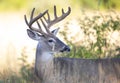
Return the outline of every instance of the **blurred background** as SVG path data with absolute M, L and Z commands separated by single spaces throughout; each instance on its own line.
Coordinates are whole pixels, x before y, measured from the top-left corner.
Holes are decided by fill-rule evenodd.
M 27 27 L 24 20 L 24 15 L 26 14 L 29 19 L 29 17 L 30 13 L 33 8 L 36 8 L 36 16 L 39 12 L 43 12 L 47 9 L 48 9 L 52 16 L 53 12 L 53 6 L 56 5 L 57 7 L 58 15 L 61 15 L 61 10 L 63 7 L 66 12 L 68 10 L 66 9 L 70 6 L 72 10 L 71 14 L 61 22 L 53 26 L 56 27 L 61 27 L 60 32 L 57 36 L 62 40 L 66 42 L 70 46 L 72 50 L 69 54 L 59 55 L 62 56 L 74 58 L 94 58 L 92 59 L 101 58 L 108 58 L 119 57 L 120 50 L 119 46 L 120 38 L 120 1 L 118 0 L 58 0 L 26 0 L 0 0 L 0 67 L 1 65 L 0 72 L 0 83 L 21 83 L 21 78 L 24 83 L 28 83 L 28 80 L 30 80 L 32 76 L 31 74 L 31 70 L 33 66 L 35 57 L 35 53 L 37 42 L 29 38 L 26 31 Z M 16 75 L 17 72 L 17 77 Z M 18 76 L 20 75 L 21 77 Z M 16 80 L 13 79 L 18 79 Z

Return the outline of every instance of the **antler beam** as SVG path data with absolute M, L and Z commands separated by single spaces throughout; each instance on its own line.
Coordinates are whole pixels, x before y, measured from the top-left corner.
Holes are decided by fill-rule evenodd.
M 67 16 L 70 14 L 71 10 L 70 6 L 69 8 L 68 6 L 68 10 L 65 14 L 64 9 L 62 9 L 62 14 L 59 18 L 57 15 L 56 6 L 54 6 L 54 19 L 52 20 L 51 21 L 50 16 L 48 11 L 46 12 L 48 17 L 48 19 L 45 19 L 47 18 L 43 16 L 45 21 L 46 21 L 48 25 L 47 26 L 43 26 L 49 28 L 56 23 L 62 20 Z
M 44 12 L 39 14 L 38 16 L 34 17 L 33 17 L 35 9 L 34 7 L 31 13 L 30 19 L 29 23 L 25 14 L 24 17 L 24 18 L 27 25 L 30 29 L 35 31 L 41 33 L 42 35 L 51 34 L 50 30 L 49 30 L 51 26 L 62 20 L 67 16 L 70 14 L 71 10 L 70 6 L 69 8 L 68 6 L 68 10 L 65 14 L 64 9 L 62 9 L 62 15 L 58 17 L 57 15 L 56 6 L 54 6 L 54 19 L 52 20 L 51 21 L 50 16 L 48 10 L 44 11 Z M 40 23 L 38 22 L 39 18 L 41 22 L 45 29 L 47 33 L 44 32 L 41 27 Z M 38 26 L 38 28 L 35 28 L 31 25 L 35 22 L 36 22 Z M 45 15 L 46 13 L 48 18 L 45 17 Z M 42 18 L 42 16 L 44 18 L 44 22 Z M 44 23 L 45 20 L 46 23 Z
M 37 24 L 39 24 L 37 20 L 41 18 L 42 16 L 46 14 L 48 10 L 44 11 L 46 12 L 41 13 L 37 16 L 33 18 L 34 13 L 35 9 L 34 7 L 31 13 L 30 19 L 29 23 L 25 14 L 24 17 L 24 18 L 27 25 L 30 29 L 40 33 L 43 34 L 45 34 L 40 27 L 39 29 L 33 27 L 32 25 L 36 20 L 37 22 Z M 38 25 L 38 26 L 39 26 L 40 25 Z

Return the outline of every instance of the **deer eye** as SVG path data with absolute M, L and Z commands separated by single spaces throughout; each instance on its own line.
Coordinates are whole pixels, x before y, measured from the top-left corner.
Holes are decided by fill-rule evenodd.
M 50 42 L 50 43 L 55 41 L 51 40 L 53 39 L 49 39 L 48 42 Z

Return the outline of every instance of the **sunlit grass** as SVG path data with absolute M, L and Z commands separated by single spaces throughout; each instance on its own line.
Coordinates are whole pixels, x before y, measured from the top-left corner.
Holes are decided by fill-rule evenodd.
M 26 54 L 28 53 L 26 52 L 27 48 L 25 46 L 21 51 L 21 56 L 18 58 L 13 58 L 17 56 L 12 54 L 14 53 L 11 51 L 11 53 L 9 49 L 8 52 L 7 52 L 8 54 L 6 58 L 7 58 L 7 62 L 1 63 L 3 64 L 5 64 L 1 66 L 0 73 L 0 83 L 33 83 L 34 77 L 35 77 L 34 72 L 34 67 L 33 69 L 34 64 L 32 62 L 34 61 L 31 61 L 31 63 L 29 63 L 28 58 L 31 56 Z M 13 48 L 9 47 L 10 48 L 11 48 L 12 51 L 13 49 Z

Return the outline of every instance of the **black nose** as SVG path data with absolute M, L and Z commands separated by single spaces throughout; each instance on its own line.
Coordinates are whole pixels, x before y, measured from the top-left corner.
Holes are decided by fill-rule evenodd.
M 59 52 L 66 52 L 64 51 L 69 52 L 70 50 L 71 49 L 67 46 L 66 46 Z
M 64 49 L 64 51 L 70 51 L 70 48 L 66 46 Z

